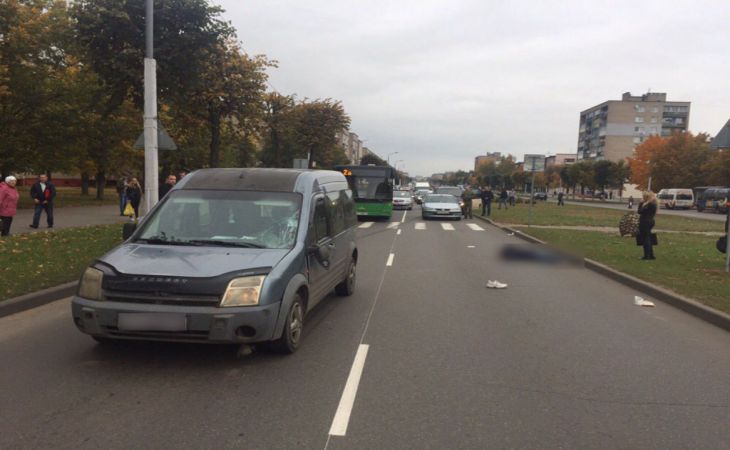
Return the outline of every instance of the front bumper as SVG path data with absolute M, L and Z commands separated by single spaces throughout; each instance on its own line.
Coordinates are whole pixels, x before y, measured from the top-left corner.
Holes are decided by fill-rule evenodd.
M 272 340 L 281 302 L 260 306 L 227 308 L 165 305 L 135 304 L 116 302 L 88 300 L 74 295 L 72 302 L 72 314 L 77 328 L 84 333 L 100 337 L 124 339 L 216 343 L 251 343 Z M 161 331 L 149 330 L 139 331 L 119 330 L 118 325 L 118 317 L 119 313 L 165 313 L 185 316 L 186 329 L 177 331 Z
M 438 211 L 429 211 L 423 210 L 422 213 L 423 216 L 429 218 L 461 218 L 463 214 L 462 211 L 454 212 L 450 211 L 446 212 Z
M 411 209 L 413 205 L 412 203 L 393 203 L 393 209 Z

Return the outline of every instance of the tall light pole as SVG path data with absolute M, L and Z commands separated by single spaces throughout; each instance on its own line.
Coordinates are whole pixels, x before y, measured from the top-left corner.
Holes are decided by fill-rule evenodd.
M 648 159 L 647 163 L 649 170 L 649 175 L 648 182 L 647 191 L 651 191 L 652 178 L 651 161 L 649 160 Z
M 156 75 L 156 62 L 154 58 L 153 37 L 153 0 L 146 0 L 146 12 L 145 16 L 146 28 L 145 36 L 146 40 L 146 52 L 144 60 L 144 138 L 145 160 L 145 200 L 144 207 L 145 213 L 150 211 L 153 206 L 158 202 L 158 141 L 157 108 Z
M 389 161 L 390 156 L 393 155 L 400 153 L 397 151 L 395 152 L 389 153 L 387 156 L 387 165 L 390 166 Z

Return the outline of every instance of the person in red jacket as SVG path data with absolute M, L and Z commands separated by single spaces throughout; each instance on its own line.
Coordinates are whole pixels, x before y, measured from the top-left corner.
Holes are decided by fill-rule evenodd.
M 5 182 L 0 184 L 0 219 L 1 223 L 0 228 L 0 236 L 8 236 L 10 233 L 10 229 L 13 219 L 16 213 L 19 196 L 16 188 L 17 180 L 14 176 L 9 176 L 5 178 Z

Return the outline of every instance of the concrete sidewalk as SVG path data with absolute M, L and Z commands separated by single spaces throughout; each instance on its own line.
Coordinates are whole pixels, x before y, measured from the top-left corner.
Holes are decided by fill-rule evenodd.
M 59 229 L 97 225 L 102 225 L 120 223 L 125 223 L 130 218 L 119 216 L 119 207 L 115 205 L 104 205 L 97 206 L 66 207 L 54 209 L 54 229 Z M 34 229 L 29 227 L 32 222 L 33 214 L 33 209 L 19 209 L 13 220 L 11 228 L 11 235 L 16 235 L 42 231 L 47 231 L 47 224 L 45 212 L 42 214 L 38 229 Z

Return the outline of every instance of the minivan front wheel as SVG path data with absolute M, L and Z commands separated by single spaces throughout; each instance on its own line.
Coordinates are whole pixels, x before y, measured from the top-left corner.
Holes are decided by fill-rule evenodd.
M 353 258 L 348 266 L 346 278 L 334 288 L 337 295 L 344 296 L 350 296 L 354 293 L 356 278 L 356 263 Z
M 303 328 L 304 308 L 300 294 L 296 294 L 287 314 L 283 332 L 281 337 L 271 343 L 271 347 L 276 353 L 290 354 L 295 352 L 299 347 L 301 340 Z

